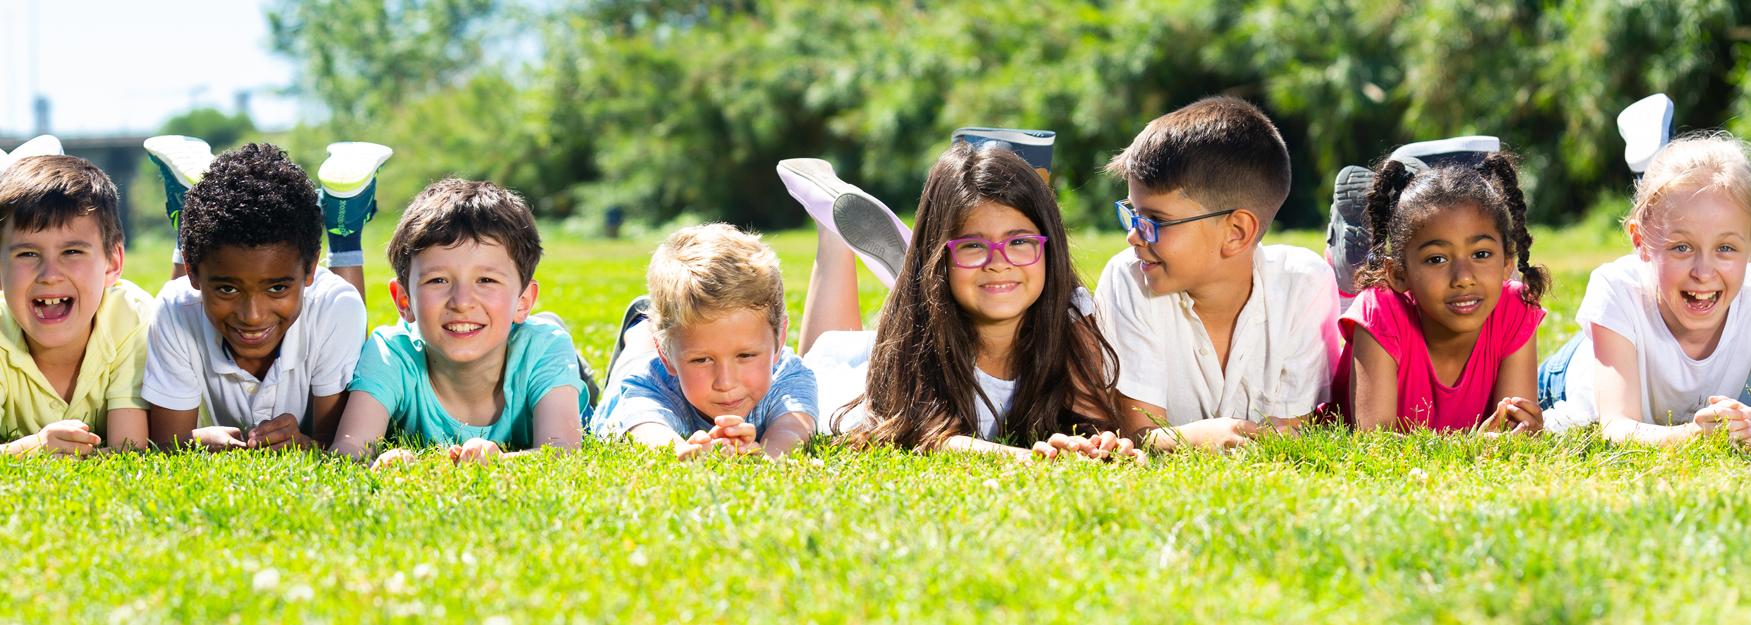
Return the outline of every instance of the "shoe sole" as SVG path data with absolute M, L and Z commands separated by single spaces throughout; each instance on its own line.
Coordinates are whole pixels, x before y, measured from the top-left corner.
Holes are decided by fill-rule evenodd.
M 833 220 L 836 229 L 849 246 L 867 260 L 880 265 L 890 278 L 899 275 L 908 246 L 906 239 L 893 222 L 889 212 L 881 206 L 858 194 L 847 194 L 838 196 L 833 205 Z
M 1479 136 L 1466 136 L 1412 143 L 1401 146 L 1393 151 L 1388 158 L 1395 160 L 1410 157 L 1423 159 L 1427 157 L 1453 153 L 1468 152 L 1490 153 L 1500 151 L 1500 141 L 1498 137 L 1478 135 Z
M 210 145 L 199 139 L 178 135 L 162 135 L 147 139 L 143 146 L 150 156 L 162 167 L 170 172 L 183 187 L 190 188 L 199 183 L 214 159 Z
M 624 312 L 616 338 L 603 382 L 607 383 L 614 380 L 614 375 L 619 359 L 625 348 L 625 333 L 641 319 L 647 318 L 651 303 L 649 295 L 641 295 L 630 302 Z
M 897 216 L 879 202 L 837 177 L 828 163 L 819 159 L 787 159 L 779 163 L 780 168 L 822 189 L 835 198 L 831 206 L 831 214 L 818 214 L 804 201 L 804 207 L 819 224 L 841 238 L 884 283 L 891 283 L 898 274 L 904 258 L 909 238 Z
M 393 154 L 393 149 L 379 144 L 364 142 L 340 142 L 328 145 L 329 158 L 320 166 L 317 176 L 325 191 L 334 197 L 347 198 L 354 197 L 361 193 L 373 179 L 377 171 Z
M 1670 141 L 1671 123 L 1674 112 L 1674 102 L 1661 92 L 1639 100 L 1623 110 L 1616 119 L 1620 135 L 1625 141 L 1624 160 L 1633 173 L 1643 173 L 1655 155 Z
M 1366 255 L 1366 234 L 1363 223 L 1367 194 L 1373 184 L 1373 172 L 1367 168 L 1356 166 L 1348 166 L 1341 170 L 1335 180 L 1331 219 L 1327 237 L 1327 260 L 1332 264 L 1340 291 L 1349 295 L 1355 292 L 1354 275 Z

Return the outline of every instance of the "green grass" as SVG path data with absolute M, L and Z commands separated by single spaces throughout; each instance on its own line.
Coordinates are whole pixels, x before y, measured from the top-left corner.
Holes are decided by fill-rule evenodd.
M 853 453 L 823 443 L 787 463 L 714 460 L 681 464 L 649 451 L 588 441 L 580 454 L 520 458 L 491 467 L 451 467 L 437 458 L 377 475 L 344 461 L 312 456 L 119 454 L 81 461 L 1 458 L 0 622 L 482 621 L 501 616 L 512 622 L 871 622 L 1735 622 L 1751 617 L 1751 600 L 1739 587 L 1751 570 L 1751 493 L 1745 456 L 1716 437 L 1673 450 L 1606 446 L 1588 432 L 1526 441 L 1314 431 L 1299 439 L 1268 439 L 1233 454 L 1188 453 L 1155 457 L 1146 466 L 1075 462 L 1026 464 L 953 454 Z M 587 357 L 602 366 L 624 301 L 642 291 L 642 269 L 654 241 L 609 242 L 553 239 L 538 277 L 545 284 L 539 306 L 567 317 Z M 1541 341 L 1547 351 L 1573 332 L 1572 314 L 1590 268 L 1626 249 L 1618 234 L 1578 229 L 1539 233 L 1538 256 L 1558 279 Z M 784 232 L 770 238 L 784 260 L 794 318 L 806 283 L 813 235 Z M 1089 280 L 1120 242 L 1115 234 L 1078 236 L 1078 263 Z M 153 290 L 164 270 L 164 249 L 147 246 L 131 256 L 128 275 Z M 393 318 L 385 294 L 369 295 L 374 323 Z M 1317 248 L 1318 234 L 1286 233 L 1276 239 Z M 879 307 L 880 288 L 865 280 L 865 311 Z

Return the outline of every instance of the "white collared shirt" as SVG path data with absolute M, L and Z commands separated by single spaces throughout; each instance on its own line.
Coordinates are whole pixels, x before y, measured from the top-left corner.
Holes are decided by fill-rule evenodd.
M 1262 422 L 1268 417 L 1295 417 L 1310 413 L 1326 399 L 1342 344 L 1337 324 L 1337 291 L 1333 270 L 1317 254 L 1299 247 L 1261 244 L 1254 252 L 1251 295 L 1239 313 L 1231 338 L 1226 372 L 1190 296 L 1182 292 L 1156 296 L 1149 291 L 1133 248 L 1115 255 L 1104 269 L 1096 293 L 1096 320 L 1120 358 L 1119 391 L 1129 398 L 1165 408 L 1169 425 L 1180 426 L 1204 419 L 1226 417 Z
M 203 309 L 200 294 L 184 276 L 168 283 L 159 292 L 157 313 L 150 330 L 142 396 L 150 404 L 173 410 L 190 410 L 205 406 L 215 425 L 235 427 L 245 431 L 280 414 L 291 413 L 303 423 L 307 416 L 310 398 L 334 395 L 346 390 L 366 337 L 366 311 L 358 292 L 342 278 L 319 266 L 312 284 L 303 289 L 301 311 L 281 342 L 277 359 L 261 380 L 237 366 Z

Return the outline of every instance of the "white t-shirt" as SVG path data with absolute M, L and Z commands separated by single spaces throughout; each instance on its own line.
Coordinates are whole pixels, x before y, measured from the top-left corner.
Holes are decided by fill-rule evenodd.
M 869 362 L 875 341 L 875 331 L 828 331 L 819 336 L 803 359 L 803 363 L 815 373 L 819 394 L 819 413 L 817 417 L 817 431 L 836 434 L 848 432 L 868 418 L 865 405 L 853 406 L 836 429 L 833 423 L 841 408 L 856 400 L 866 389 Z M 1002 413 L 1009 412 L 1017 381 L 996 378 L 975 367 L 975 377 L 986 398 Z M 999 434 L 997 417 L 984 402 L 975 401 L 977 411 L 979 438 L 988 441 L 995 440 Z M 1081 317 L 1092 313 L 1093 303 L 1090 294 L 1080 287 L 1072 298 L 1072 316 Z
M 1182 292 L 1158 296 L 1149 291 L 1133 248 L 1116 254 L 1105 267 L 1096 291 L 1096 319 L 1120 358 L 1118 390 L 1127 397 L 1165 408 L 1167 421 L 1174 427 L 1205 419 L 1227 417 L 1265 423 L 1266 417 L 1295 417 L 1310 413 L 1326 399 L 1341 347 L 1337 318 L 1337 288 L 1332 270 L 1317 253 L 1293 246 L 1261 245 L 1254 252 L 1251 295 L 1237 317 L 1225 371 L 1190 296 Z
M 159 292 L 157 313 L 150 328 L 142 395 L 150 404 L 173 410 L 190 410 L 205 406 L 215 425 L 237 427 L 244 431 L 286 412 L 297 416 L 303 424 L 311 396 L 330 396 L 346 390 L 366 337 L 366 311 L 360 295 L 348 282 L 324 268 L 318 267 L 312 284 L 303 289 L 301 311 L 281 342 L 278 358 L 261 380 L 236 365 L 203 309 L 200 295 L 184 276 L 168 283 Z
M 869 362 L 876 336 L 875 331 L 828 331 L 819 336 L 803 359 L 803 363 L 814 372 L 819 390 L 821 411 L 817 418 L 817 431 L 838 434 L 853 430 L 867 419 L 866 405 L 860 404 L 852 407 L 835 429 L 834 422 L 841 408 L 856 400 L 866 389 Z M 1002 413 L 1009 410 L 1015 390 L 1016 381 L 996 378 L 975 367 L 975 378 L 986 396 Z M 976 401 L 979 439 L 988 441 L 995 440 L 999 434 L 997 418 L 985 403 Z
M 1595 356 L 1591 333 L 1594 325 L 1604 327 L 1627 339 L 1637 350 L 1641 389 L 1643 421 L 1663 425 L 1690 423 L 1712 394 L 1751 400 L 1746 393 L 1747 376 L 1751 374 L 1751 330 L 1747 330 L 1744 316 L 1751 303 L 1751 290 L 1740 289 L 1728 309 L 1720 342 L 1712 354 L 1700 360 L 1689 358 L 1658 313 L 1653 267 L 1633 253 L 1594 269 L 1575 317 L 1585 335 L 1568 367 L 1563 400 L 1544 413 L 1547 429 L 1560 430 L 1598 421 L 1595 378 L 1599 363 Z

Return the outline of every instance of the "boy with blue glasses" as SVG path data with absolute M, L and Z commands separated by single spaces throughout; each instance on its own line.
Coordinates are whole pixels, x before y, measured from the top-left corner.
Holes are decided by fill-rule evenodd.
M 1114 206 L 1131 247 L 1113 257 L 1104 270 L 1096 294 L 1097 319 L 1120 359 L 1118 387 L 1125 433 L 1142 443 L 1167 451 L 1183 445 L 1233 447 L 1272 427 L 1292 427 L 1329 396 L 1329 384 L 1340 346 L 1337 330 L 1337 290 L 1331 269 L 1316 253 L 1295 247 L 1259 243 L 1290 190 L 1289 156 L 1278 130 L 1258 108 L 1235 98 L 1219 97 L 1202 100 L 1151 122 L 1126 150 L 1113 159 L 1106 171 L 1127 180 L 1129 197 Z

